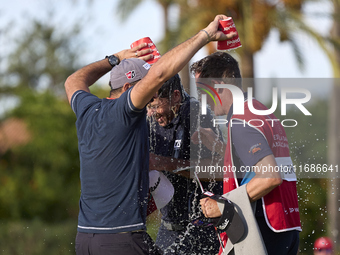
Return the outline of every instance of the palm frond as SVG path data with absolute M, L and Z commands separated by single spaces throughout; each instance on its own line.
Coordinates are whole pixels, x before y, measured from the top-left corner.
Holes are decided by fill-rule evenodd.
M 292 47 L 294 54 L 294 56 L 297 62 L 298 66 L 301 71 L 304 71 L 305 68 L 303 55 L 299 46 L 299 44 L 293 36 L 289 36 L 288 42 L 289 41 Z
M 120 0 L 118 4 L 118 17 L 123 21 L 127 19 L 132 13 L 133 11 L 143 0 Z

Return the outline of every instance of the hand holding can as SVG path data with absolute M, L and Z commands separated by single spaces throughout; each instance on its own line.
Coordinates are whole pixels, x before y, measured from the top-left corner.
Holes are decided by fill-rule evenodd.
M 236 34 L 237 35 L 232 38 L 224 41 L 218 41 L 217 45 L 217 49 L 220 50 L 230 50 L 238 48 L 242 46 L 240 41 L 239 36 L 234 23 L 231 17 L 228 18 L 223 20 L 220 20 L 219 23 L 219 30 L 221 30 L 224 34 L 228 34 L 232 32 L 235 32 Z
M 144 37 L 134 42 L 129 46 L 132 48 L 133 48 L 143 43 L 147 43 L 147 46 L 141 49 L 148 48 L 152 49 L 153 53 L 152 51 L 153 58 L 147 61 L 149 64 L 153 64 L 158 61 L 158 60 L 161 56 L 155 45 L 152 40 L 148 37 Z

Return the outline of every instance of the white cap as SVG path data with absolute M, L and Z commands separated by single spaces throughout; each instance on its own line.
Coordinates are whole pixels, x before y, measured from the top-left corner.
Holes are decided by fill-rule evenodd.
M 160 209 L 170 202 L 174 194 L 174 188 L 170 181 L 167 178 L 162 172 L 155 170 L 151 170 L 149 173 L 149 188 L 152 196 L 158 209 Z

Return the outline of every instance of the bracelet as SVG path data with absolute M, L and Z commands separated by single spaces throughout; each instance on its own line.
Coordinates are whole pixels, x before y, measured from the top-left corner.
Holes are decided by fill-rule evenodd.
M 210 36 L 206 30 L 203 29 L 199 31 L 204 31 L 206 34 L 208 38 L 208 42 L 212 41 L 211 40 Z

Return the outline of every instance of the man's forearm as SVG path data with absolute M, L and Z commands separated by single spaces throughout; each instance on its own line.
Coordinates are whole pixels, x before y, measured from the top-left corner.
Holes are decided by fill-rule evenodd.
M 178 170 L 182 168 L 185 168 L 191 165 L 189 160 L 183 160 L 175 158 L 157 155 L 152 153 L 150 153 L 149 167 L 151 171 L 152 170 L 164 171 L 173 172 L 174 174 L 174 170 Z M 190 173 L 189 171 L 184 170 L 179 172 L 175 171 L 175 173 L 187 178 L 190 178 Z
M 150 154 L 150 158 L 149 165 L 150 170 L 163 170 L 172 172 L 177 169 L 182 168 L 184 168 L 190 166 L 190 161 L 188 160 L 179 159 L 165 156 L 158 155 L 151 153 Z
M 74 74 L 70 76 L 71 78 L 83 83 L 84 84 L 88 87 L 92 85 L 100 78 L 110 71 L 111 71 L 112 67 L 109 63 L 107 59 L 103 59 L 103 60 L 98 61 L 88 65 L 75 72 Z
M 112 67 L 106 57 L 105 59 L 95 62 L 84 67 L 69 76 L 65 83 L 65 88 L 66 92 L 69 102 L 70 102 L 72 96 L 75 91 L 80 90 L 84 90 L 90 92 L 88 88 L 92 85 L 100 78 L 110 71 L 111 71 Z M 149 54 L 153 51 L 150 49 L 143 50 L 141 49 L 147 45 L 145 44 L 141 44 L 131 49 L 126 49 L 114 54 L 120 61 L 126 58 L 134 58 L 140 56 L 139 58 L 145 61 L 149 60 L 152 56 L 152 54 Z
M 112 69 L 112 68 L 107 59 L 104 59 L 90 64 L 80 69 L 68 77 L 65 83 L 66 94 L 67 94 L 69 101 L 70 101 L 72 95 L 75 91 L 76 90 L 84 90 L 88 92 L 89 92 L 89 87 L 94 84 L 97 80 L 103 76 Z
M 208 41 L 207 36 L 204 32 L 200 31 L 200 32 L 171 50 L 164 55 L 155 65 L 155 68 L 161 69 L 162 74 L 164 75 L 166 80 L 183 69 L 183 68 L 190 60 L 194 56 L 196 52 L 204 46 Z
M 164 55 L 155 65 L 160 69 L 160 73 L 165 77 L 165 80 L 169 78 L 180 71 L 188 62 L 194 55 L 197 51 L 210 41 L 216 41 L 230 39 L 234 37 L 237 33 L 231 33 L 226 35 L 221 31 L 218 30 L 219 19 L 220 20 L 228 18 L 227 16 L 223 15 L 217 15 L 213 21 L 205 28 L 199 32 L 194 36 L 176 47 Z

